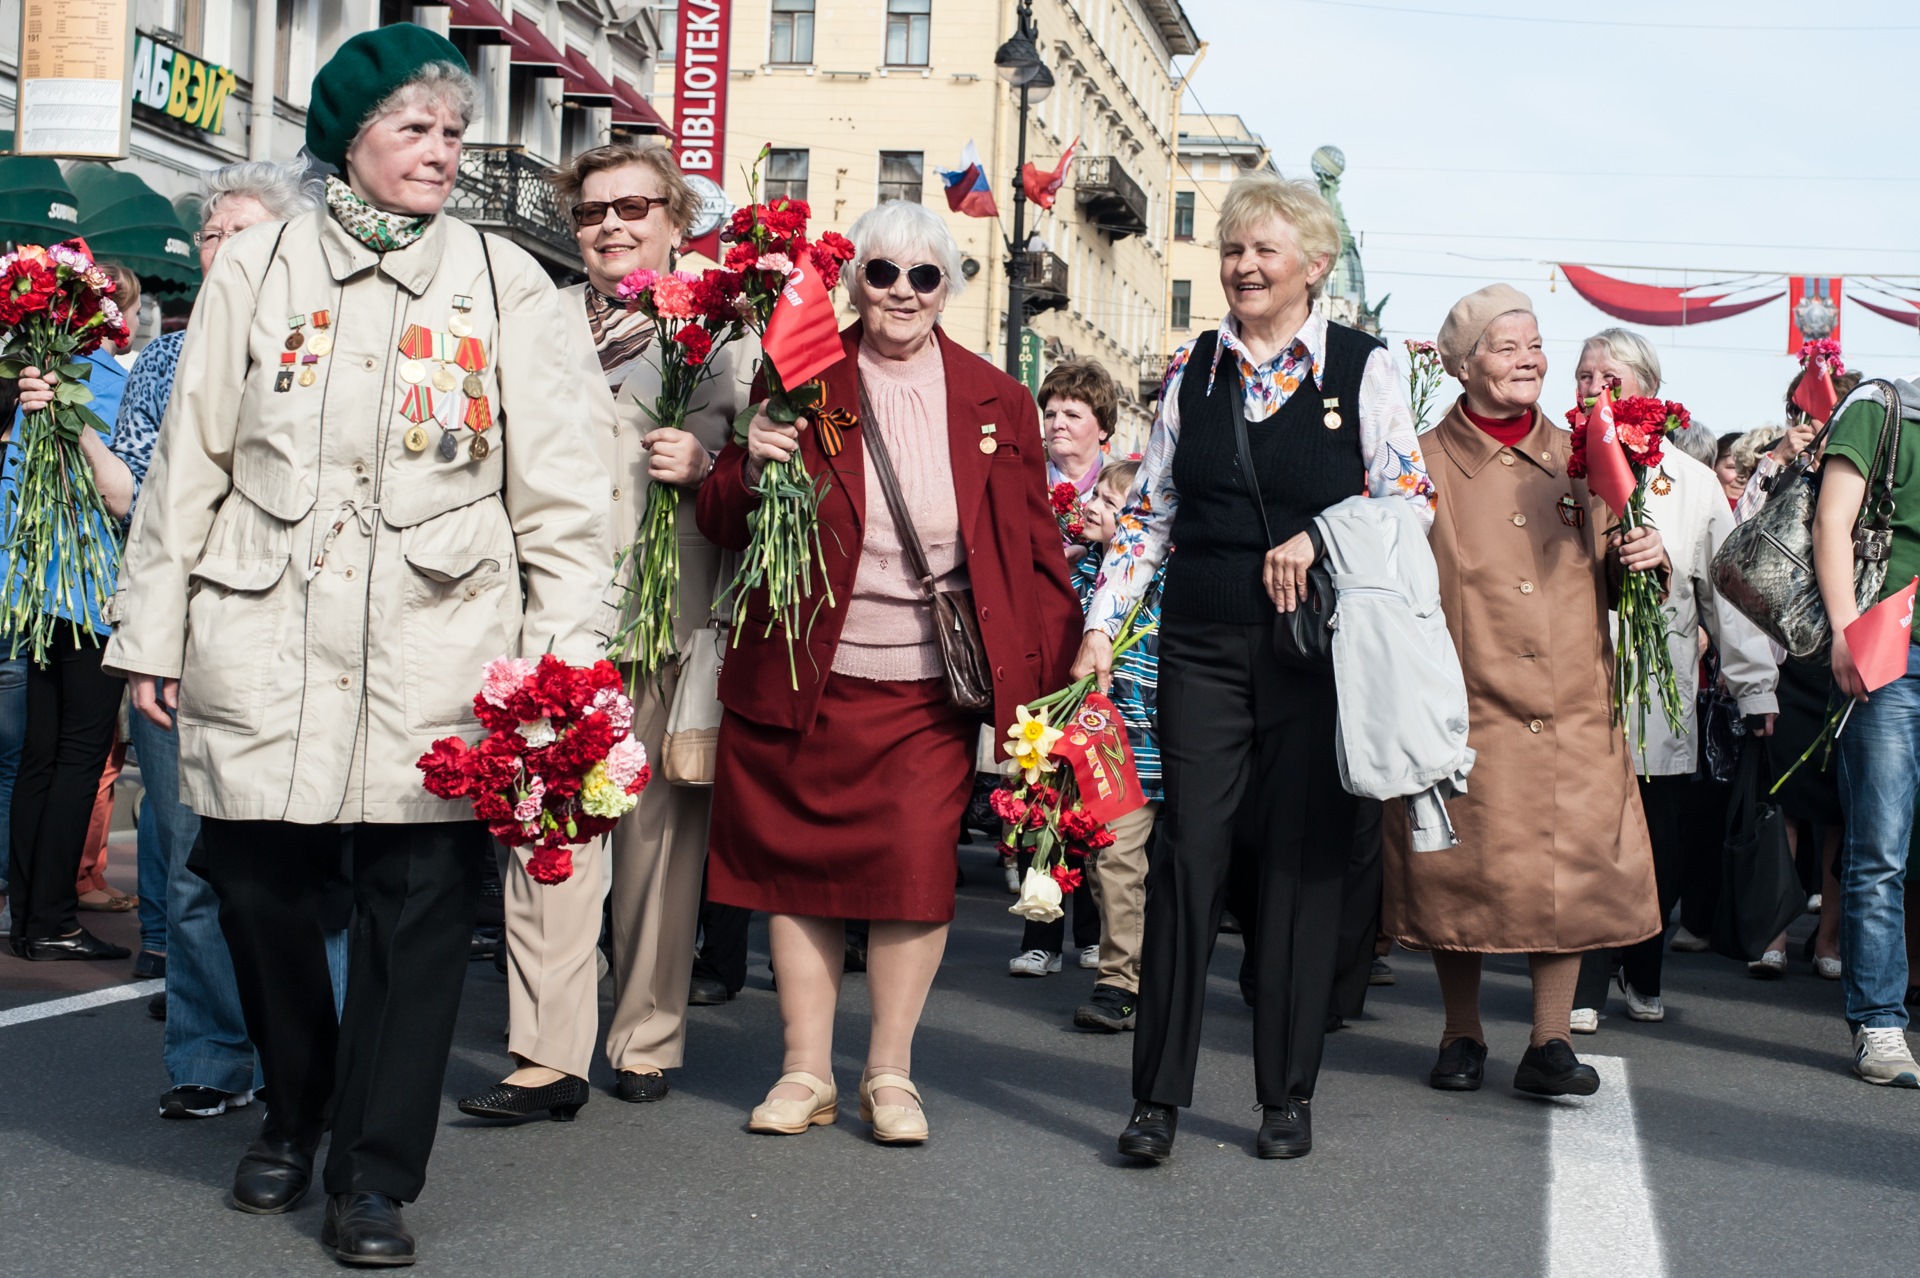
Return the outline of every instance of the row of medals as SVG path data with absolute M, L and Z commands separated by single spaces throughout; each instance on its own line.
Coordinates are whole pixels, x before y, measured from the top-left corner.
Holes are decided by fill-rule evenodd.
M 465 341 L 472 336 L 472 297 L 457 294 L 452 300 L 453 311 L 444 334 L 413 324 L 402 335 L 399 350 L 404 357 L 397 374 L 411 388 L 402 408 L 412 423 L 402 440 L 409 452 L 424 452 L 431 440 L 424 423 L 432 418 L 443 430 L 436 451 L 443 461 L 455 460 L 459 450 L 450 410 L 445 416 L 435 412 L 424 383 L 448 397 L 458 388 L 468 402 L 463 418 L 471 433 L 467 452 L 472 461 L 484 461 L 492 450 L 483 433 L 492 422 L 482 373 L 486 366 L 484 343 Z M 457 347 L 454 361 L 441 354 L 450 335 Z M 465 376 L 456 371 L 456 361 L 471 354 L 473 365 L 460 364 Z

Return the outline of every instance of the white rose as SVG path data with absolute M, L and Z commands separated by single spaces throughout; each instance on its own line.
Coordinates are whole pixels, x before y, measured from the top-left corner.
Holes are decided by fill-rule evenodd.
M 1008 911 L 1033 922 L 1051 922 L 1063 917 L 1061 888 L 1051 875 L 1034 868 L 1029 868 L 1023 880 L 1019 899 Z
M 517 730 L 530 748 L 537 748 L 551 744 L 558 738 L 549 719 L 544 717 L 540 719 L 520 722 Z

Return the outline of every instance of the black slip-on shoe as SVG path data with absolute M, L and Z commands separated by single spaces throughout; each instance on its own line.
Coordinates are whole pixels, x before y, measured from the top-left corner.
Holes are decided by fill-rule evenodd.
M 1566 1040 L 1551 1040 L 1543 1046 L 1529 1048 L 1521 1060 L 1514 1079 L 1514 1089 L 1529 1094 L 1543 1096 L 1590 1096 L 1597 1092 L 1600 1082 L 1598 1072 L 1591 1066 L 1581 1063 Z
M 47 939 L 29 939 L 24 944 L 24 956 L 31 961 L 93 960 L 114 960 L 130 958 L 132 951 L 126 947 L 103 940 L 83 928 L 69 936 Z
M 1140 1101 L 1134 1108 L 1129 1123 L 1118 1138 L 1118 1152 L 1124 1157 L 1159 1164 L 1170 1158 L 1178 1121 L 1177 1107 Z
M 665 1074 L 631 1070 L 620 1070 L 617 1075 L 616 1094 L 620 1100 L 632 1103 L 644 1103 L 662 1100 L 669 1094 L 670 1088 Z
M 1442 1047 L 1429 1076 L 1429 1084 L 1433 1089 L 1448 1091 L 1477 1091 L 1482 1086 L 1488 1050 L 1484 1044 L 1465 1036 L 1453 1040 Z
M 417 1243 L 404 1224 L 399 1203 L 386 1195 L 368 1191 L 330 1195 L 321 1237 L 322 1245 L 330 1249 L 340 1263 L 354 1266 L 383 1267 L 412 1265 L 417 1261 Z
M 293 1210 L 310 1187 L 313 1152 L 295 1139 L 262 1133 L 250 1146 L 236 1167 L 230 1193 L 230 1203 L 235 1209 L 251 1214 L 278 1214 Z
M 1264 1118 L 1256 1139 L 1256 1155 L 1263 1159 L 1291 1159 L 1305 1156 L 1313 1150 L 1309 1101 L 1291 1097 L 1285 1104 L 1263 1106 Z
M 526 1087 L 502 1082 L 478 1094 L 460 1100 L 456 1105 L 460 1111 L 471 1116 L 495 1120 L 516 1121 L 527 1119 L 544 1111 L 554 1122 L 571 1122 L 590 1097 L 590 1090 L 585 1079 L 569 1075 L 541 1087 Z

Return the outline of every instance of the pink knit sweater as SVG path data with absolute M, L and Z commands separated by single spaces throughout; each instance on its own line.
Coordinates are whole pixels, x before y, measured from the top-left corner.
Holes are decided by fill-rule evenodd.
M 863 344 L 858 354 L 859 368 L 874 417 L 860 422 L 862 432 L 881 431 L 907 506 L 940 589 L 966 588 L 968 582 L 959 531 L 948 435 L 945 370 L 938 343 L 931 341 L 918 353 L 903 362 L 882 357 Z M 888 681 L 910 681 L 941 677 L 941 667 L 929 604 L 911 569 L 868 449 L 863 449 L 866 521 L 854 587 L 832 671 L 852 677 Z

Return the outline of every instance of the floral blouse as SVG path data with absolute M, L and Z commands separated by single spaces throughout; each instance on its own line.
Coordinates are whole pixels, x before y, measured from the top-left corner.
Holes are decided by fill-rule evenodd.
M 1173 482 L 1173 462 L 1180 431 L 1179 395 L 1195 343 L 1190 341 L 1175 352 L 1162 387 L 1157 415 L 1135 483 L 1118 518 L 1115 537 L 1101 569 L 1087 614 L 1087 626 L 1116 636 L 1127 612 L 1153 579 L 1168 551 L 1179 498 Z M 1358 414 L 1361 452 L 1367 460 L 1367 493 L 1374 497 L 1394 497 L 1414 504 L 1425 527 L 1432 523 L 1434 493 L 1406 398 L 1404 381 L 1395 373 L 1388 350 L 1380 348 L 1370 354 L 1363 373 Z M 1229 355 L 1238 361 L 1248 422 L 1267 421 L 1288 401 L 1309 371 L 1317 381 L 1327 343 L 1328 321 L 1323 307 L 1317 302 L 1294 340 L 1264 364 L 1256 364 L 1240 340 L 1233 317 L 1223 319 L 1213 361 L 1205 370 L 1210 392 L 1223 358 Z

